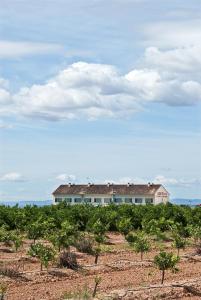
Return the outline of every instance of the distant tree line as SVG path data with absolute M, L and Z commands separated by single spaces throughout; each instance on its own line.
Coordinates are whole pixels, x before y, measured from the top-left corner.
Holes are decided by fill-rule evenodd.
M 42 207 L 32 206 L 26 206 L 23 208 L 16 206 L 12 207 L 0 205 L 0 226 L 6 226 L 7 230 L 13 230 L 28 231 L 30 235 L 30 238 L 36 239 L 44 234 L 48 230 L 50 231 L 58 229 L 62 230 L 62 225 L 64 221 L 68 221 L 71 225 L 76 226 L 77 230 L 82 231 L 90 231 L 94 223 L 98 220 L 102 223 L 107 225 L 107 231 L 118 231 L 126 234 L 132 230 L 142 229 L 149 233 L 152 231 L 158 230 L 158 234 L 161 235 L 173 225 L 177 226 L 182 232 L 184 236 L 188 226 L 201 226 L 201 207 L 178 206 L 173 204 L 145 205 L 111 205 L 103 207 L 101 206 L 95 207 L 91 205 L 85 204 L 71 206 L 64 202 L 57 205 L 46 206 Z M 37 237 L 34 236 L 34 232 L 37 232 Z

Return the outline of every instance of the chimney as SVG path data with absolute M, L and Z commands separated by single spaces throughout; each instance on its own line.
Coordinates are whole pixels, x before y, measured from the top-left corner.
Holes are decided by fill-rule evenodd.
M 108 181 L 107 186 L 110 187 L 110 183 Z
M 87 185 L 89 188 L 91 185 L 90 181 Z
M 149 181 L 148 183 L 148 187 L 150 187 L 151 183 Z
M 71 187 L 71 183 L 68 183 L 68 186 Z

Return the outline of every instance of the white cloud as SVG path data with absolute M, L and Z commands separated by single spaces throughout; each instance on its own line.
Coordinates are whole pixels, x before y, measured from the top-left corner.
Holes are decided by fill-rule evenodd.
M 13 105 L 2 108 L 1 112 L 5 115 L 8 110 L 11 113 L 32 118 L 38 118 L 50 120 L 70 119 L 77 118 L 96 119 L 102 117 L 112 118 L 117 117 L 128 116 L 142 109 L 147 102 L 160 102 L 165 104 L 178 106 L 183 105 L 194 105 L 201 99 L 200 94 L 200 83 L 188 76 L 182 78 L 172 73 L 165 73 L 153 68 L 135 69 L 125 74 L 120 74 L 115 66 L 82 62 L 78 62 L 71 65 L 59 73 L 44 84 L 21 88 L 19 92 L 12 96 Z M 10 101 L 10 95 L 4 91 L 2 98 L 3 103 Z
M 144 30 L 145 45 L 157 47 L 165 49 L 172 49 L 176 48 L 187 47 L 196 45 L 201 44 L 201 19 L 187 19 L 189 20 L 177 21 L 156 22 L 145 27 Z
M 176 186 L 189 187 L 193 185 L 201 185 L 201 179 L 199 178 L 184 179 L 180 178 L 179 179 L 171 178 L 166 177 L 162 175 L 157 175 L 153 181 L 155 183 L 156 183 L 169 186 Z
M 2 181 L 18 182 L 23 181 L 25 180 L 21 174 L 16 172 L 9 172 L 11 173 L 7 173 L 1 176 L 0 179 Z
M 7 85 L 0 79 L 0 115 L 7 115 L 11 114 L 28 118 L 50 120 L 85 119 L 92 120 L 100 118 L 119 118 L 129 116 L 143 109 L 149 102 L 161 103 L 171 106 L 186 106 L 195 105 L 201 101 L 201 58 L 200 54 L 201 50 L 201 24 L 200 20 L 194 20 L 190 22 L 163 22 L 155 24 L 151 24 L 145 30 L 146 42 L 147 48 L 142 58 L 140 67 L 132 69 L 127 73 L 121 74 L 118 69 L 111 65 L 97 64 L 82 62 L 78 62 L 70 65 L 43 84 L 34 84 L 29 87 L 21 87 L 17 93 L 11 95 Z M 33 44 L 26 45 L 20 42 L 20 47 L 29 49 L 25 51 L 44 51 L 51 49 L 51 45 Z
M 29 55 L 44 54 L 51 53 L 55 53 L 62 52 L 63 50 L 62 46 L 58 45 L 58 44 L 30 42 L 20 41 L 14 41 L 0 40 L 0 58 L 17 58 Z
M 155 47 L 148 47 L 145 51 L 145 62 L 149 65 L 165 70 L 169 72 L 200 72 L 201 68 L 201 58 L 200 54 L 201 50 L 201 45 L 192 45 L 184 47 L 176 48 L 169 50 L 160 50 L 159 48 Z
M 74 182 L 76 180 L 76 176 L 71 174 L 72 175 L 70 175 L 63 173 L 64 174 L 60 174 L 55 178 L 60 181 L 70 182 Z

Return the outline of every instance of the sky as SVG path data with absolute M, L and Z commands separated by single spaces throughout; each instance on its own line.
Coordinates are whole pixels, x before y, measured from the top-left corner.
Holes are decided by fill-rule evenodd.
M 77 183 L 93 182 L 98 183 L 112 182 L 117 183 L 144 183 L 151 182 L 163 184 L 171 194 L 171 198 L 201 198 L 201 2 L 196 0 L 186 1 L 176 0 L 35 0 L 0 0 L 0 201 L 43 200 L 51 199 L 51 194 L 58 185 L 70 182 Z

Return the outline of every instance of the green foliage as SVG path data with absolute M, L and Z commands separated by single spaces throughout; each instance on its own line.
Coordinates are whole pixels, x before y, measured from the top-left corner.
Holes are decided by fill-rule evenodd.
M 35 243 L 37 244 L 32 244 L 28 252 L 29 255 L 33 257 L 36 257 L 40 260 L 41 264 L 41 269 L 42 271 L 42 266 L 45 266 L 45 268 L 48 268 L 49 262 L 53 260 L 55 256 L 55 252 L 53 248 L 49 246 L 46 246 L 40 243 Z
M 137 236 L 136 241 L 132 244 L 131 244 L 134 249 L 135 252 L 140 253 L 141 253 L 141 261 L 143 258 L 143 253 L 148 252 L 150 249 L 150 243 L 148 239 L 143 233 L 139 233 Z
M 1 225 L 0 232 L 0 242 L 3 242 L 5 245 L 10 246 L 12 245 L 11 240 L 11 238 L 12 232 L 7 230 L 7 228 L 4 224 L 2 227 Z
M 118 231 L 125 235 L 125 236 L 128 235 L 129 232 L 133 229 L 131 221 L 131 220 L 132 219 L 123 217 L 121 218 L 117 221 L 117 227 Z
M 174 224 L 172 220 L 165 219 L 165 217 L 161 217 L 158 219 L 153 219 L 148 222 L 147 223 L 146 217 L 144 220 L 143 218 L 142 224 L 144 231 L 150 234 L 157 234 L 159 232 L 163 232 L 169 230 L 173 224 Z
M 105 224 L 99 219 L 98 219 L 93 222 L 89 222 L 87 228 L 88 226 L 88 230 L 92 232 L 94 234 L 94 238 L 95 242 L 99 245 L 97 246 L 100 247 L 100 244 L 105 243 L 106 239 L 106 234 L 105 236 L 107 229 L 108 231 L 109 225 L 110 224 Z
M 158 269 L 162 271 L 162 277 L 161 281 L 162 285 L 164 281 L 165 270 L 171 269 L 174 273 L 175 272 L 179 270 L 176 268 L 176 264 L 179 262 L 180 258 L 172 253 L 168 253 L 164 251 L 161 251 L 159 254 L 154 257 L 154 263 L 158 268 Z
M 133 232 L 129 232 L 125 237 L 125 238 L 129 244 L 132 244 L 136 242 L 137 238 L 137 234 Z
M 27 236 L 29 239 L 33 239 L 35 244 L 35 242 L 36 240 L 43 237 L 44 235 L 44 226 L 40 219 L 32 223 L 28 224 L 26 229 L 27 231 Z
M 109 225 L 104 223 L 99 219 L 98 219 L 93 222 L 89 222 L 88 226 L 88 230 L 94 233 L 94 235 L 104 235 L 108 229 L 109 227 Z
M 180 235 L 176 234 L 177 235 L 174 235 L 173 247 L 175 247 L 178 251 L 177 255 L 179 255 L 179 250 L 181 249 L 185 249 L 187 243 L 184 237 L 183 239 Z
M 180 232 L 183 238 L 190 234 L 188 228 L 190 226 L 200 228 L 201 226 L 201 207 L 196 207 L 180 206 L 169 204 L 165 205 L 161 204 L 157 205 L 121 205 L 117 206 L 113 204 L 103 207 L 95 207 L 91 205 L 74 205 L 70 206 L 65 203 L 61 203 L 57 205 L 40 207 L 34 206 L 28 206 L 21 208 L 17 206 L 11 207 L 0 205 L 0 228 L 3 224 L 8 231 L 16 230 L 25 231 L 30 239 L 36 240 L 54 234 L 55 231 L 61 230 L 63 221 L 67 221 L 74 226 L 80 231 L 91 231 L 95 234 L 102 235 L 107 231 L 119 231 L 125 234 L 130 229 L 130 225 L 132 226 L 132 230 L 139 230 L 143 229 L 147 234 L 156 234 L 157 238 L 163 233 L 170 230 L 173 224 L 177 224 L 177 228 Z
M 60 251 L 62 250 L 60 249 L 69 249 L 69 247 L 75 243 L 76 237 L 78 233 L 76 226 L 72 225 L 69 221 L 63 221 L 61 225 L 61 229 L 60 229 L 55 232 L 51 234 L 47 237 L 49 241 L 51 241 L 54 246 Z
M 0 242 L 2 242 L 7 246 L 13 246 L 16 252 L 22 246 L 23 242 L 23 239 L 21 234 L 20 236 L 20 232 L 17 230 L 8 231 L 6 227 L 7 226 L 1 226 L 0 231 Z
M 188 225 L 188 231 L 191 237 L 193 237 L 194 241 L 196 244 L 200 242 L 201 242 L 201 226 L 197 225 Z
M 13 244 L 15 251 L 17 252 L 23 244 L 23 239 L 21 235 L 16 233 L 12 233 L 11 237 L 11 241 Z

